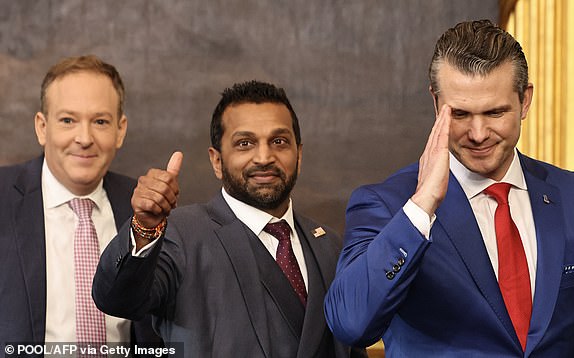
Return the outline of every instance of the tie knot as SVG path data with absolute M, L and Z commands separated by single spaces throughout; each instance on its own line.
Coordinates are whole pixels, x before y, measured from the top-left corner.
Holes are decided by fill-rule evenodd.
M 494 183 L 484 190 L 484 193 L 492 197 L 496 200 L 498 204 L 508 204 L 508 195 L 512 184 L 506 183 Z
M 78 198 L 75 198 L 69 201 L 69 205 L 70 207 L 78 217 L 80 219 L 91 218 L 92 211 L 95 204 L 91 199 L 86 198 L 82 199 Z
M 280 241 L 287 240 L 291 239 L 290 238 L 290 227 L 288 223 L 284 220 L 274 223 L 269 223 L 265 226 L 263 230 L 268 233 L 270 234 Z

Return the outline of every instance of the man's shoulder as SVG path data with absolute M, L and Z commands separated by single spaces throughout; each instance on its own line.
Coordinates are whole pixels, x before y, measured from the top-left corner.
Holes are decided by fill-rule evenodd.
M 0 166 L 0 190 L 5 190 L 15 184 L 22 174 L 29 176 L 41 177 L 41 169 L 42 165 L 43 157 L 38 157 L 31 160 L 5 166 Z
M 375 183 L 362 185 L 355 189 L 350 197 L 354 198 L 366 196 L 368 197 L 372 196 L 381 197 L 383 196 L 389 199 L 393 197 L 403 198 L 412 196 L 417 185 L 418 179 L 418 163 L 415 163 L 398 170 L 379 183 Z
M 121 188 L 128 188 L 131 190 L 133 190 L 137 184 L 137 180 L 128 176 L 117 173 L 116 172 L 108 171 L 104 177 L 104 187 L 112 186 L 116 187 L 117 186 Z
M 532 158 L 526 155 L 520 154 L 520 159 L 524 170 L 540 178 L 540 179 L 552 182 L 557 182 L 565 184 L 570 183 L 574 184 L 574 172 L 559 167 L 553 164 Z

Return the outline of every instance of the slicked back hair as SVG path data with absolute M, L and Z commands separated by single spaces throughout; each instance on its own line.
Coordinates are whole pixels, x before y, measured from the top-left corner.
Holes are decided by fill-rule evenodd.
M 48 110 L 46 100 L 46 94 L 48 86 L 57 79 L 72 73 L 85 72 L 89 72 L 106 76 L 111 80 L 112 84 L 118 95 L 119 100 L 118 105 L 118 121 L 124 113 L 123 109 L 125 96 L 125 91 L 122 79 L 114 66 L 103 61 L 95 55 L 84 55 L 86 56 L 71 57 L 65 58 L 60 61 L 51 67 L 45 76 L 42 82 L 40 100 L 41 98 L 41 109 L 42 113 L 46 114 Z
M 521 46 L 510 34 L 494 24 L 489 20 L 478 20 L 459 23 L 446 31 L 437 41 L 429 70 L 429 76 L 431 88 L 435 96 L 441 95 L 438 78 L 438 74 L 441 64 L 448 64 L 464 74 L 484 76 L 488 74 L 494 69 L 505 63 L 511 62 L 514 69 L 514 88 L 519 96 L 520 104 L 524 99 L 524 93 L 528 86 L 528 68 L 526 59 Z
M 221 152 L 221 140 L 224 130 L 222 122 L 222 116 L 226 108 L 232 105 L 251 103 L 259 104 L 268 103 L 285 104 L 291 115 L 293 129 L 297 145 L 301 144 L 301 140 L 300 129 L 298 119 L 288 99 L 284 90 L 268 83 L 254 80 L 236 84 L 234 84 L 231 88 L 227 88 L 222 92 L 222 96 L 213 113 L 210 130 L 211 142 L 212 147 Z

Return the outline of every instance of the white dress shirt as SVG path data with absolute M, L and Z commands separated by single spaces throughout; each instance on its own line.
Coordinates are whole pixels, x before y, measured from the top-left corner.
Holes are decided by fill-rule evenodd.
M 459 182 L 469 201 L 472 208 L 484 241 L 485 246 L 495 273 L 498 279 L 498 256 L 494 220 L 494 215 L 498 204 L 495 199 L 483 193 L 484 189 L 497 182 L 470 171 L 450 153 L 450 170 Z M 537 263 L 537 247 L 534 221 L 526 183 L 516 149 L 515 148 L 513 161 L 507 172 L 500 182 L 512 184 L 509 194 L 509 203 L 511 214 L 520 234 L 526 256 L 530 278 L 532 296 L 534 295 Z M 413 224 L 422 234 L 428 233 L 432 224 L 427 213 L 410 200 L 403 209 Z
M 289 199 L 289 205 L 285 214 L 280 218 L 276 218 L 265 212 L 236 199 L 230 195 L 222 188 L 222 196 L 238 219 L 244 223 L 259 239 L 269 252 L 274 259 L 276 259 L 276 253 L 279 241 L 270 234 L 262 230 L 268 223 L 272 223 L 284 220 L 288 223 L 291 229 L 291 242 L 293 250 L 301 271 L 306 288 L 308 291 L 308 283 L 307 270 L 303 252 L 301 245 L 295 226 L 293 215 L 292 203 Z
M 221 190 L 224 199 L 238 219 L 244 223 L 259 239 L 274 259 L 276 259 L 276 253 L 279 241 L 270 234 L 262 230 L 268 223 L 272 223 L 284 220 L 288 223 L 291 229 L 291 244 L 303 278 L 307 290 L 308 292 L 308 284 L 307 269 L 302 248 L 295 226 L 293 215 L 292 204 L 290 199 L 288 209 L 282 218 L 276 218 L 265 212 L 236 199 L 230 195 L 222 188 Z M 136 252 L 135 238 L 133 233 L 130 229 L 130 237 L 132 245 L 132 256 L 137 257 L 146 257 L 157 242 L 157 239 L 149 243 Z
M 76 342 L 74 259 L 74 234 L 78 219 L 67 203 L 76 196 L 64 187 L 53 175 L 44 160 L 42 171 L 42 188 L 45 230 L 47 294 L 45 342 Z M 90 194 L 81 198 L 89 198 L 96 204 L 92 213 L 92 218 L 97 232 L 100 249 L 100 254 L 117 233 L 112 208 L 101 181 L 96 189 Z M 106 315 L 105 317 L 107 342 L 130 342 L 130 321 Z

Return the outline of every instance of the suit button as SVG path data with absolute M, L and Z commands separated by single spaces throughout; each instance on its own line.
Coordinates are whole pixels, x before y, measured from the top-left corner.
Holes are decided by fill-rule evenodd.
M 118 256 L 116 260 L 116 267 L 119 267 L 122 261 L 122 256 Z
M 400 257 L 397 262 L 399 266 L 403 266 L 405 262 L 404 258 Z
M 386 273 L 386 278 L 390 280 L 391 280 L 395 277 L 395 273 L 391 271 L 390 271 Z
M 400 265 L 396 264 L 394 265 L 393 266 L 393 271 L 394 273 L 398 273 L 400 271 L 401 267 Z

